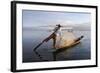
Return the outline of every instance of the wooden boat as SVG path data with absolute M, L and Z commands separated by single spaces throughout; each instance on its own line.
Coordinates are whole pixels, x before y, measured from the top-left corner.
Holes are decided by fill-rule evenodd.
M 74 41 L 73 43 L 65 47 L 60 48 L 56 49 L 53 50 L 54 54 L 55 53 L 61 52 L 67 49 L 75 46 L 79 44 L 81 40 L 84 36 L 82 36 L 80 37 L 75 40 Z

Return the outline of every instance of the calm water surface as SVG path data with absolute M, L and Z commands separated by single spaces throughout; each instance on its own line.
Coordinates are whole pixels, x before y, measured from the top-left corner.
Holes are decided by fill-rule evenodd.
M 23 41 L 22 39 L 23 43 L 22 41 L 23 45 L 23 61 L 24 63 L 31 62 L 35 62 L 50 61 L 63 61 L 67 60 L 65 61 L 70 60 L 83 60 L 90 59 L 91 57 L 91 51 L 90 53 L 91 49 L 91 48 L 90 44 L 91 45 L 90 41 L 91 43 L 90 38 L 91 40 L 90 35 L 90 31 L 76 31 L 72 32 L 74 33 L 76 37 L 81 37 L 79 36 L 84 35 L 84 38 L 80 41 L 82 42 L 74 47 L 70 48 L 69 48 L 61 52 L 57 53 L 53 53 L 52 51 L 53 49 L 52 44 L 52 40 L 48 41 L 50 42 L 45 43 L 38 48 L 36 52 L 34 51 L 33 51 L 36 46 L 37 45 L 44 39 L 50 35 L 52 33 L 43 30 L 43 31 L 28 29 L 23 29 Z

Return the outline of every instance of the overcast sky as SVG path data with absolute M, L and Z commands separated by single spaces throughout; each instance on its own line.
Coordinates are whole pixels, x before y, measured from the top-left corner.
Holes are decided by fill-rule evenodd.
M 91 16 L 90 18 L 91 14 L 89 13 L 84 13 L 80 12 L 82 13 L 68 12 L 57 12 L 43 11 L 28 10 L 23 10 L 23 27 L 28 27 L 41 26 L 56 25 L 57 24 L 66 25 L 71 24 L 75 25 L 76 24 L 80 24 L 81 27 L 81 24 L 85 23 L 89 23 L 91 19 L 90 20 Z

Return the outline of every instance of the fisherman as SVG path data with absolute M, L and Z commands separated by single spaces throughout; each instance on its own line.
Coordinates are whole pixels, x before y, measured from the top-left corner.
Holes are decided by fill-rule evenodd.
M 55 44 L 56 46 L 56 39 L 58 30 L 60 30 L 61 26 L 59 23 L 58 26 L 57 24 L 54 30 L 53 29 L 54 32 L 48 37 L 43 41 L 47 41 L 45 42 L 50 41 L 48 40 L 53 39 L 53 48 L 56 48 Z

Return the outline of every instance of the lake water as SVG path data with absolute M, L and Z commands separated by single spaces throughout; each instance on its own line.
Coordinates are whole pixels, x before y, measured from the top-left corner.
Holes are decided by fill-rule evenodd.
M 79 44 L 71 48 L 69 48 L 61 52 L 57 53 L 53 53 L 52 51 L 53 49 L 52 44 L 52 40 L 50 40 L 50 41 L 43 44 L 35 51 L 34 50 L 34 49 L 40 42 L 51 34 L 51 32 L 48 32 L 43 30 L 43 31 L 28 29 L 23 29 L 23 35 L 22 39 L 23 43 L 22 41 L 23 47 L 23 62 L 25 63 L 32 62 L 36 62 L 51 61 L 61 61 L 76 60 L 84 60 L 91 59 L 91 46 L 90 46 L 91 44 L 90 31 L 73 31 L 73 33 L 74 33 L 76 37 L 81 37 L 79 36 L 84 35 L 84 37 Z

